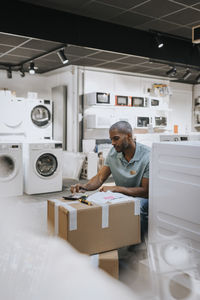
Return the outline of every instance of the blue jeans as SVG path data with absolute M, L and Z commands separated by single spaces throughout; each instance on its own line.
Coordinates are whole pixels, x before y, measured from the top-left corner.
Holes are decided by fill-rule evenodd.
M 144 239 L 144 235 L 147 234 L 148 228 L 148 199 L 144 198 L 140 198 L 140 212 L 141 228 L 141 240 L 143 241 Z

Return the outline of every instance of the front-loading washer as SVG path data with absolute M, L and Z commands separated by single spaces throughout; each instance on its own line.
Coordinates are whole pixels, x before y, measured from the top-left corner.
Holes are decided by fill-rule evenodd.
M 29 140 L 29 138 L 48 139 L 52 139 L 52 123 L 53 117 L 52 100 L 40 99 L 35 99 L 27 98 L 26 101 L 26 136 Z
M 0 196 L 15 196 L 22 195 L 23 193 L 23 171 L 22 148 L 22 144 L 17 142 L 18 143 L 11 142 L 7 141 L 9 142 L 0 142 Z
M 23 145 L 23 150 L 24 172 L 24 189 L 25 193 L 30 194 L 46 193 L 51 192 L 62 191 L 62 160 L 63 154 L 62 147 L 62 143 L 57 141 L 40 141 L 36 142 L 31 142 L 25 142 Z

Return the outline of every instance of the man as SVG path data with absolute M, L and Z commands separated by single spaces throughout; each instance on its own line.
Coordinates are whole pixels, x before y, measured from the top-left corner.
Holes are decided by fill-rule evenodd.
M 119 121 L 111 126 L 109 132 L 111 141 L 113 146 L 109 152 L 104 165 L 97 174 L 85 184 L 78 184 L 71 186 L 71 193 L 79 192 L 81 190 L 87 190 L 89 191 L 98 189 L 105 192 L 107 191 L 118 192 L 127 195 L 141 198 L 140 204 L 141 210 L 141 229 L 142 237 L 147 230 L 148 222 L 148 198 L 149 176 L 149 160 L 150 150 L 147 146 L 134 142 L 132 135 L 132 127 L 127 121 Z M 106 186 L 102 185 L 110 175 L 112 173 L 116 186 Z

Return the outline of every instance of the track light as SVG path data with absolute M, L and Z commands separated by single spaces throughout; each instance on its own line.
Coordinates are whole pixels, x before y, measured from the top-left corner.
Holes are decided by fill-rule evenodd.
M 162 48 L 164 45 L 164 44 L 160 36 L 161 35 L 156 35 L 155 38 L 156 44 L 158 48 Z
M 19 70 L 20 71 L 20 75 L 21 77 L 25 77 L 25 72 L 23 66 L 24 65 L 22 65 Z
M 189 78 L 191 75 L 192 74 L 190 70 L 188 69 L 187 68 L 182 78 L 185 80 Z
M 12 70 L 10 66 L 7 70 L 7 78 L 11 79 L 12 77 Z
M 57 54 L 63 64 L 69 63 L 67 62 L 69 61 L 65 55 L 64 50 L 65 49 L 62 49 L 58 51 Z
M 29 68 L 29 74 L 34 75 L 35 73 L 35 66 L 34 62 L 31 62 Z
M 198 83 L 200 83 L 200 74 L 196 77 L 195 81 Z
M 176 72 L 176 67 L 174 67 L 172 68 L 166 72 L 167 77 L 168 76 L 170 76 L 174 77 L 176 75 L 177 71 Z

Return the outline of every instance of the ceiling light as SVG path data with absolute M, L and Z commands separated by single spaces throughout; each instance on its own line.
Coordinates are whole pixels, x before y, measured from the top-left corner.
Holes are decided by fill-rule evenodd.
M 57 54 L 63 64 L 69 63 L 67 62 L 69 61 L 65 55 L 64 50 L 65 49 L 62 49 L 58 51 Z
M 174 77 L 176 75 L 177 71 L 176 72 L 176 67 L 174 67 L 172 68 L 166 72 L 167 77 L 168 76 L 170 76 Z
M 187 68 L 182 78 L 185 80 L 189 78 L 191 75 L 192 74 L 190 70 L 188 69 Z
M 160 36 L 161 35 L 156 35 L 155 38 L 156 43 L 158 48 L 162 48 L 164 45 L 164 44 Z
M 34 62 L 31 62 L 29 68 L 29 74 L 34 75 L 35 73 L 35 66 Z
M 12 77 L 12 70 L 10 66 L 7 70 L 7 78 L 11 79 Z
M 23 66 L 21 66 L 19 70 L 20 71 L 20 75 L 21 77 L 25 77 L 25 72 Z
M 196 77 L 195 81 L 198 83 L 200 83 L 200 74 Z

